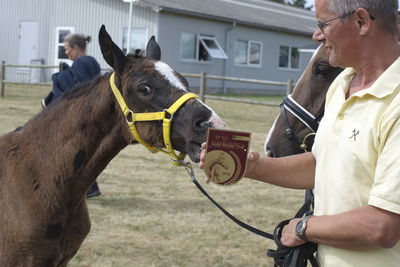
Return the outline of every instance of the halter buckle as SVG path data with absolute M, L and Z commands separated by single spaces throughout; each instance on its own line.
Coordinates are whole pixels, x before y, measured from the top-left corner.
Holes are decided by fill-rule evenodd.
M 169 109 L 164 109 L 163 111 L 165 115 L 165 119 L 167 119 L 172 120 L 174 115 L 174 114 L 169 113 L 168 110 Z
M 128 124 L 132 124 L 131 123 L 133 124 L 135 122 L 134 118 L 134 114 L 132 110 L 131 111 L 130 109 L 126 111 L 125 119 Z M 131 122 L 128 117 L 130 116 L 131 118 Z

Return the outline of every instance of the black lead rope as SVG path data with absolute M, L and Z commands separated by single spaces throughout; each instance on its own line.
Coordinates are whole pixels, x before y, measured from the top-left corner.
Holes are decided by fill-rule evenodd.
M 274 240 L 277 246 L 277 250 L 267 249 L 267 256 L 272 257 L 274 260 L 275 266 L 284 267 L 306 267 L 309 261 L 312 267 L 318 267 L 319 265 L 314 255 L 317 250 L 317 244 L 312 242 L 307 242 L 301 246 L 295 247 L 287 247 L 282 244 L 280 240 L 282 235 L 283 227 L 289 223 L 291 219 L 281 221 L 274 230 Z M 304 216 L 312 215 L 312 208 L 314 200 L 312 190 L 306 190 L 305 202 L 293 218 L 300 218 Z
M 192 179 L 192 181 L 201 192 L 219 209 L 228 217 L 240 226 L 256 234 L 271 240 L 275 240 L 273 235 L 258 229 L 247 224 L 238 219 L 231 214 L 227 211 L 212 198 L 207 192 L 200 184 L 195 177 L 194 172 L 192 168 L 190 163 L 185 163 L 185 167 Z
M 313 255 L 317 250 L 317 244 L 311 242 L 307 242 L 300 246 L 292 248 L 284 246 L 280 241 L 283 229 L 290 221 L 292 219 L 285 220 L 278 224 L 278 225 L 274 230 L 273 234 L 268 233 L 258 229 L 236 218 L 215 201 L 200 184 L 195 177 L 193 170 L 190 163 L 184 163 L 185 168 L 191 177 L 192 181 L 201 192 L 219 209 L 228 217 L 233 221 L 240 226 L 253 233 L 274 241 L 277 246 L 276 250 L 269 249 L 266 256 L 274 258 L 274 266 L 285 267 L 306 267 L 308 260 L 313 267 L 319 267 L 318 263 Z M 306 195 L 306 201 L 296 214 L 294 218 L 300 218 L 306 215 L 310 215 L 313 202 L 313 195 L 311 190 L 307 190 Z
M 272 234 L 265 232 L 245 223 L 235 217 L 227 211 L 214 200 L 204 189 L 198 182 L 195 178 L 193 182 L 202 193 L 219 209 L 228 217 L 240 226 L 256 234 L 266 238 L 269 239 L 274 240 L 274 236 Z

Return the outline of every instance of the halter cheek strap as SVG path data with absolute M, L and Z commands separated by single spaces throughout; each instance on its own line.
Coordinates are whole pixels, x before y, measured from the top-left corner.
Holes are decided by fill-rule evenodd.
M 181 166 L 184 164 L 182 162 L 186 155 L 187 154 L 181 153 L 178 156 L 173 149 L 170 137 L 171 122 L 175 113 L 184 103 L 190 99 L 199 97 L 195 94 L 191 93 L 187 93 L 182 96 L 178 99 L 167 109 L 161 112 L 138 113 L 134 113 L 127 105 L 121 94 L 119 89 L 115 86 L 115 73 L 112 73 L 110 80 L 110 85 L 114 95 L 123 113 L 127 123 L 132 135 L 136 141 L 143 145 L 151 152 L 162 152 L 168 154 L 172 159 L 174 165 Z M 136 127 L 134 122 L 141 121 L 155 121 L 158 120 L 163 120 L 163 134 L 164 142 L 166 150 L 162 148 L 155 147 L 143 141 L 143 140 L 139 135 Z

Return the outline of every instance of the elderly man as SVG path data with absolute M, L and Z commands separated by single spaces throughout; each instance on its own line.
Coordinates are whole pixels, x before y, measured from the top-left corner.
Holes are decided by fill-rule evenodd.
M 307 241 L 318 243 L 318 260 L 321 266 L 400 266 L 400 159 L 398 153 L 400 146 L 400 52 L 397 33 L 397 0 L 315 0 L 316 16 L 319 25 L 312 38 L 317 42 L 324 42 L 329 50 L 329 63 L 334 66 L 346 68 L 332 84 L 327 94 L 325 114 L 320 124 L 312 152 L 283 158 L 261 158 L 257 152 L 250 152 L 246 177 L 286 187 L 300 189 L 314 188 L 315 196 L 315 207 L 314 216 L 291 220 L 284 230 L 281 240 L 284 245 L 292 247 L 300 245 Z M 204 165 L 204 152 L 200 166 Z

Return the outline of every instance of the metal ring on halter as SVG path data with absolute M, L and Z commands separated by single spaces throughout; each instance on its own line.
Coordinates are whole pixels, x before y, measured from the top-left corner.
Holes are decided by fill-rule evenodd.
M 129 125 L 129 123 L 133 123 L 135 122 L 134 118 L 134 114 L 132 110 L 129 109 L 127 112 L 127 114 L 125 116 L 126 121 Z M 129 121 L 128 117 L 129 117 L 130 114 L 132 121 Z
M 174 115 L 175 114 L 170 114 L 168 111 L 168 109 L 164 109 L 163 112 L 166 114 L 164 115 L 168 114 L 169 116 L 170 117 L 165 116 L 166 119 L 168 119 L 172 120 Z
M 303 138 L 303 140 L 302 144 L 299 145 L 299 148 L 304 150 L 305 152 L 309 151 L 307 150 L 308 148 L 306 144 L 306 140 L 311 136 L 315 136 L 315 134 L 316 133 L 312 132 L 308 134 Z

